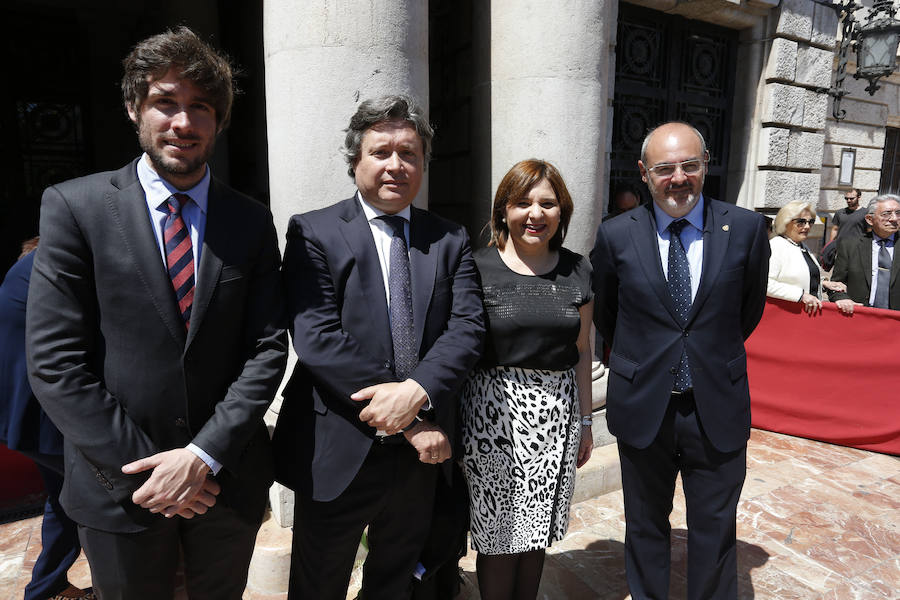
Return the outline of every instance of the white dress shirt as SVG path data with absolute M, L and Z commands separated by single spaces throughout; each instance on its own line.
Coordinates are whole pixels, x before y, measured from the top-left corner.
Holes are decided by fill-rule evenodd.
M 880 250 L 880 246 L 879 241 L 883 239 L 886 241 L 885 246 L 893 261 L 894 247 L 895 242 L 893 234 L 890 238 L 881 238 L 872 231 L 872 251 L 871 262 L 872 266 L 871 275 L 871 285 L 869 301 L 871 307 L 874 303 L 877 285 L 878 273 L 878 257 Z

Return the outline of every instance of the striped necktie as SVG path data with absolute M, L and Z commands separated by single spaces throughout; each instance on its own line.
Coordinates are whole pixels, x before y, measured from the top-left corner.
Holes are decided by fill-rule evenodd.
M 175 194 L 166 201 L 169 212 L 166 218 L 164 226 L 164 239 L 167 270 L 173 286 L 181 315 L 184 321 L 186 331 L 189 327 L 195 283 L 194 270 L 194 262 L 191 238 L 181 213 L 184 206 L 191 198 L 185 194 Z

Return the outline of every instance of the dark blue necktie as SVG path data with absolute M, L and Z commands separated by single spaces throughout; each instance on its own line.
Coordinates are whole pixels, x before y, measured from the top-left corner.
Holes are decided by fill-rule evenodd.
M 686 220 L 681 219 L 672 222 L 669 226 L 670 237 L 668 255 L 668 288 L 674 304 L 676 311 L 682 322 L 686 321 L 692 303 L 691 292 L 691 280 L 689 264 L 684 247 L 680 238 L 681 231 L 689 224 Z M 680 392 L 690 388 L 692 384 L 690 371 L 685 347 L 682 353 L 674 384 L 673 389 Z
M 411 279 L 408 249 L 404 232 L 405 218 L 394 215 L 383 215 L 379 217 L 391 226 L 393 233 L 390 247 L 389 286 L 391 329 L 393 344 L 395 376 L 400 380 L 405 380 L 415 367 L 418 359 L 415 341 L 411 292 Z

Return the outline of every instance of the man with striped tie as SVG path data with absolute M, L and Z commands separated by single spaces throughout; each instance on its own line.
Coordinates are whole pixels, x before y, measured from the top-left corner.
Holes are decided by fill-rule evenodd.
M 172 598 L 181 548 L 187 590 L 190 598 L 240 598 L 272 475 L 271 446 L 262 417 L 281 380 L 286 360 L 286 334 L 282 327 L 283 303 L 276 236 L 268 209 L 215 179 L 207 166 L 217 135 L 228 125 L 234 95 L 230 63 L 184 26 L 141 41 L 126 59 L 122 88 L 126 110 L 136 128 L 143 155 L 118 171 L 100 173 L 48 187 L 43 196 L 40 228 L 42 242 L 35 260 L 27 311 L 27 339 L 30 376 L 36 397 L 65 437 L 65 483 L 61 503 L 79 527 L 79 536 L 91 564 L 93 587 L 101 598 Z

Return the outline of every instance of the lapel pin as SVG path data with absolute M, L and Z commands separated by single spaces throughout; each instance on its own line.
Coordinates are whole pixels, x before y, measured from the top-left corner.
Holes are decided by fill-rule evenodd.
M 729 232 L 729 226 L 730 225 L 726 224 L 722 226 L 722 230 L 727 232 L 728 230 Z

